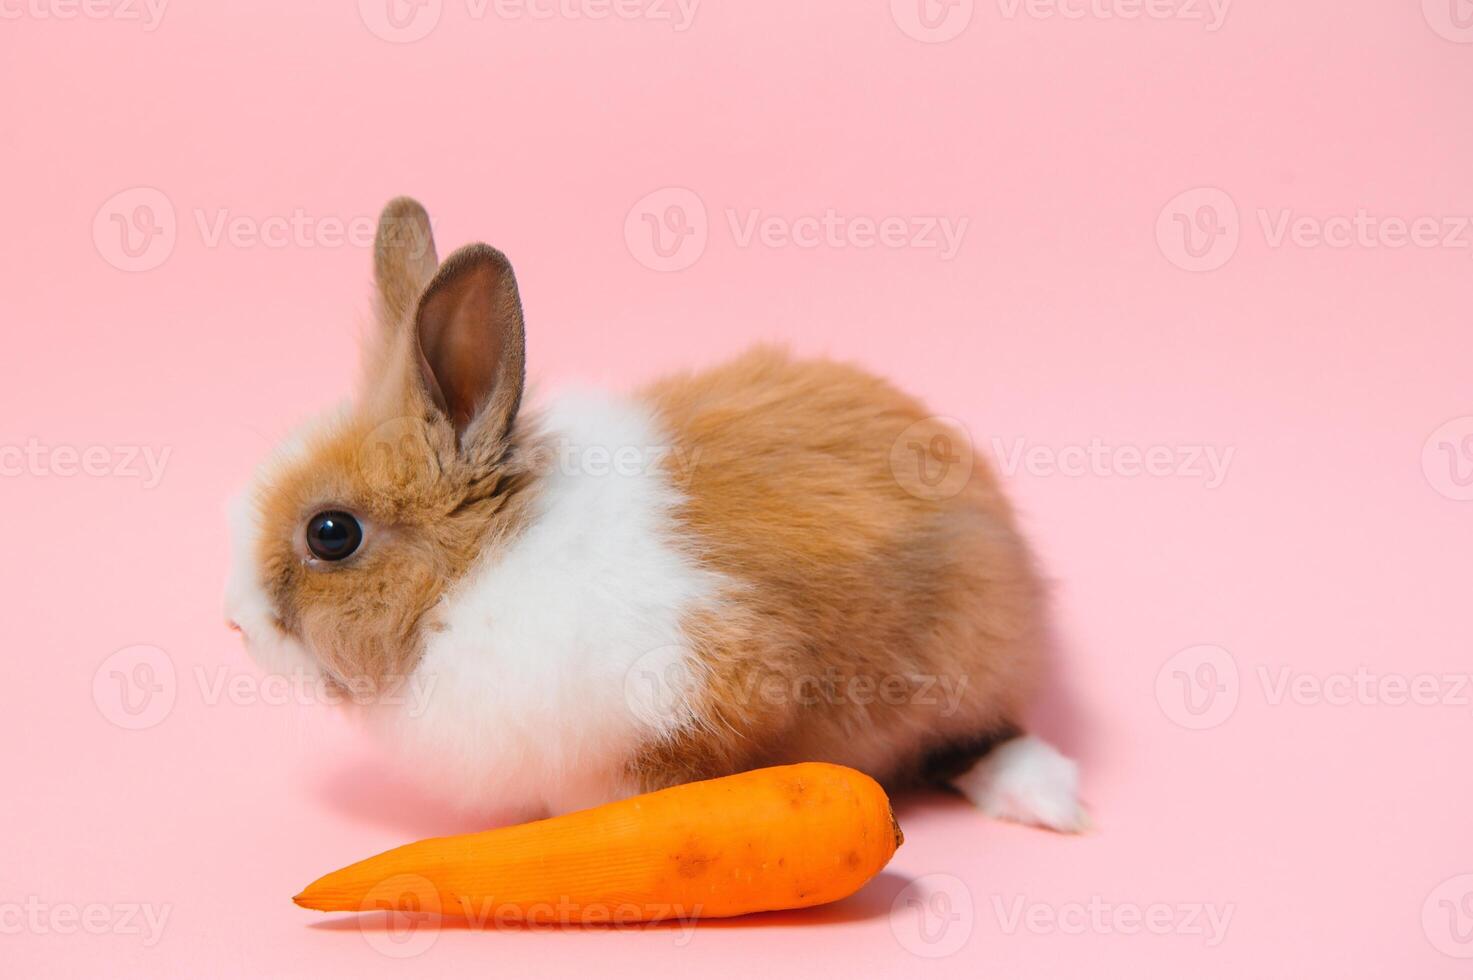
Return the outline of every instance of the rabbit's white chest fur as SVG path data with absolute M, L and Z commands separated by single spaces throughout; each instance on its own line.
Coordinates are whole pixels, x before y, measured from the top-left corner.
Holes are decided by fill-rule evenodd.
M 716 601 L 722 577 L 699 566 L 677 539 L 672 513 L 681 497 L 660 459 L 673 449 L 648 409 L 634 400 L 583 393 L 561 397 L 545 415 L 555 457 L 539 493 L 536 516 L 509 547 L 473 570 L 446 598 L 435 616 L 445 628 L 430 635 L 413 681 L 434 691 L 416 714 L 402 706 L 383 716 L 393 742 L 406 748 L 416 769 L 429 771 L 468 807 L 563 811 L 621 796 L 629 790 L 622 767 L 660 728 L 679 723 L 678 713 L 641 702 L 661 694 L 649 676 L 686 676 L 695 666 L 680 624 L 689 613 Z

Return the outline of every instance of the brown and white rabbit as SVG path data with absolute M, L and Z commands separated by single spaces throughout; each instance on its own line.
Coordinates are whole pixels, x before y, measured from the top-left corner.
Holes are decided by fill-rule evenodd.
M 473 808 L 558 813 L 685 781 L 807 759 L 859 767 L 892 787 L 947 781 L 992 815 L 1073 831 L 1083 827 L 1075 764 L 1019 727 L 1039 669 L 1042 589 L 1007 502 L 956 430 L 884 381 L 851 367 L 759 349 L 713 370 L 660 380 L 629 396 L 575 393 L 537 410 L 523 406 L 525 348 L 522 311 L 513 271 L 502 253 L 478 243 L 437 262 L 426 213 L 414 200 L 396 199 L 383 211 L 375 251 L 377 333 L 370 342 L 362 390 L 352 406 L 310 426 L 266 464 L 234 515 L 235 554 L 226 611 L 256 657 L 274 671 L 303 671 L 357 694 L 381 695 L 414 681 L 428 699 L 369 697 L 365 713 L 441 793 Z

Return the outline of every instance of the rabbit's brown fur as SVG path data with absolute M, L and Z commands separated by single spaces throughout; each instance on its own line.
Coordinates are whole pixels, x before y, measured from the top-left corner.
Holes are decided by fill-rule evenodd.
M 778 349 L 759 349 L 714 370 L 658 382 L 643 390 L 680 449 L 678 478 L 687 498 L 681 514 L 701 557 L 738 584 L 739 594 L 718 614 L 702 614 L 686 626 L 706 670 L 698 714 L 704 724 L 674 744 L 654 745 L 634 766 L 644 785 L 802 759 L 842 761 L 903 782 L 931 751 L 1005 730 L 1018 719 L 1036 683 L 1040 584 L 1007 502 L 980 463 L 956 493 L 936 500 L 910 491 L 891 469 L 892 447 L 912 425 L 963 438 L 887 383 L 851 366 L 793 359 Z M 943 691 L 956 692 L 949 709 Z

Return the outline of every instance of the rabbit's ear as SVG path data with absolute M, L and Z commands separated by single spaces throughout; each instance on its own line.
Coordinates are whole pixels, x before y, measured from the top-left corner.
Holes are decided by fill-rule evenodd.
M 459 444 L 500 442 L 508 431 L 521 402 L 525 368 L 525 343 L 522 308 L 513 271 L 504 254 L 484 244 L 474 244 L 455 251 L 443 264 L 420 298 L 415 321 L 420 376 L 427 393 L 453 426 Z
M 438 263 L 429 217 L 422 205 L 410 197 L 400 197 L 388 202 L 380 215 L 374 246 L 374 267 L 379 328 L 386 337 L 397 334 L 414 311 L 423 292 L 434 276 Z

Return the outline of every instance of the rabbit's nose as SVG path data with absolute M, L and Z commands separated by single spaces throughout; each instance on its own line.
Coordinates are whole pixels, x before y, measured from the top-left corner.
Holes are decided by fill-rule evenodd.
M 243 633 L 242 629 L 239 624 L 232 619 L 226 618 L 226 625 L 229 629 L 238 633 Z

